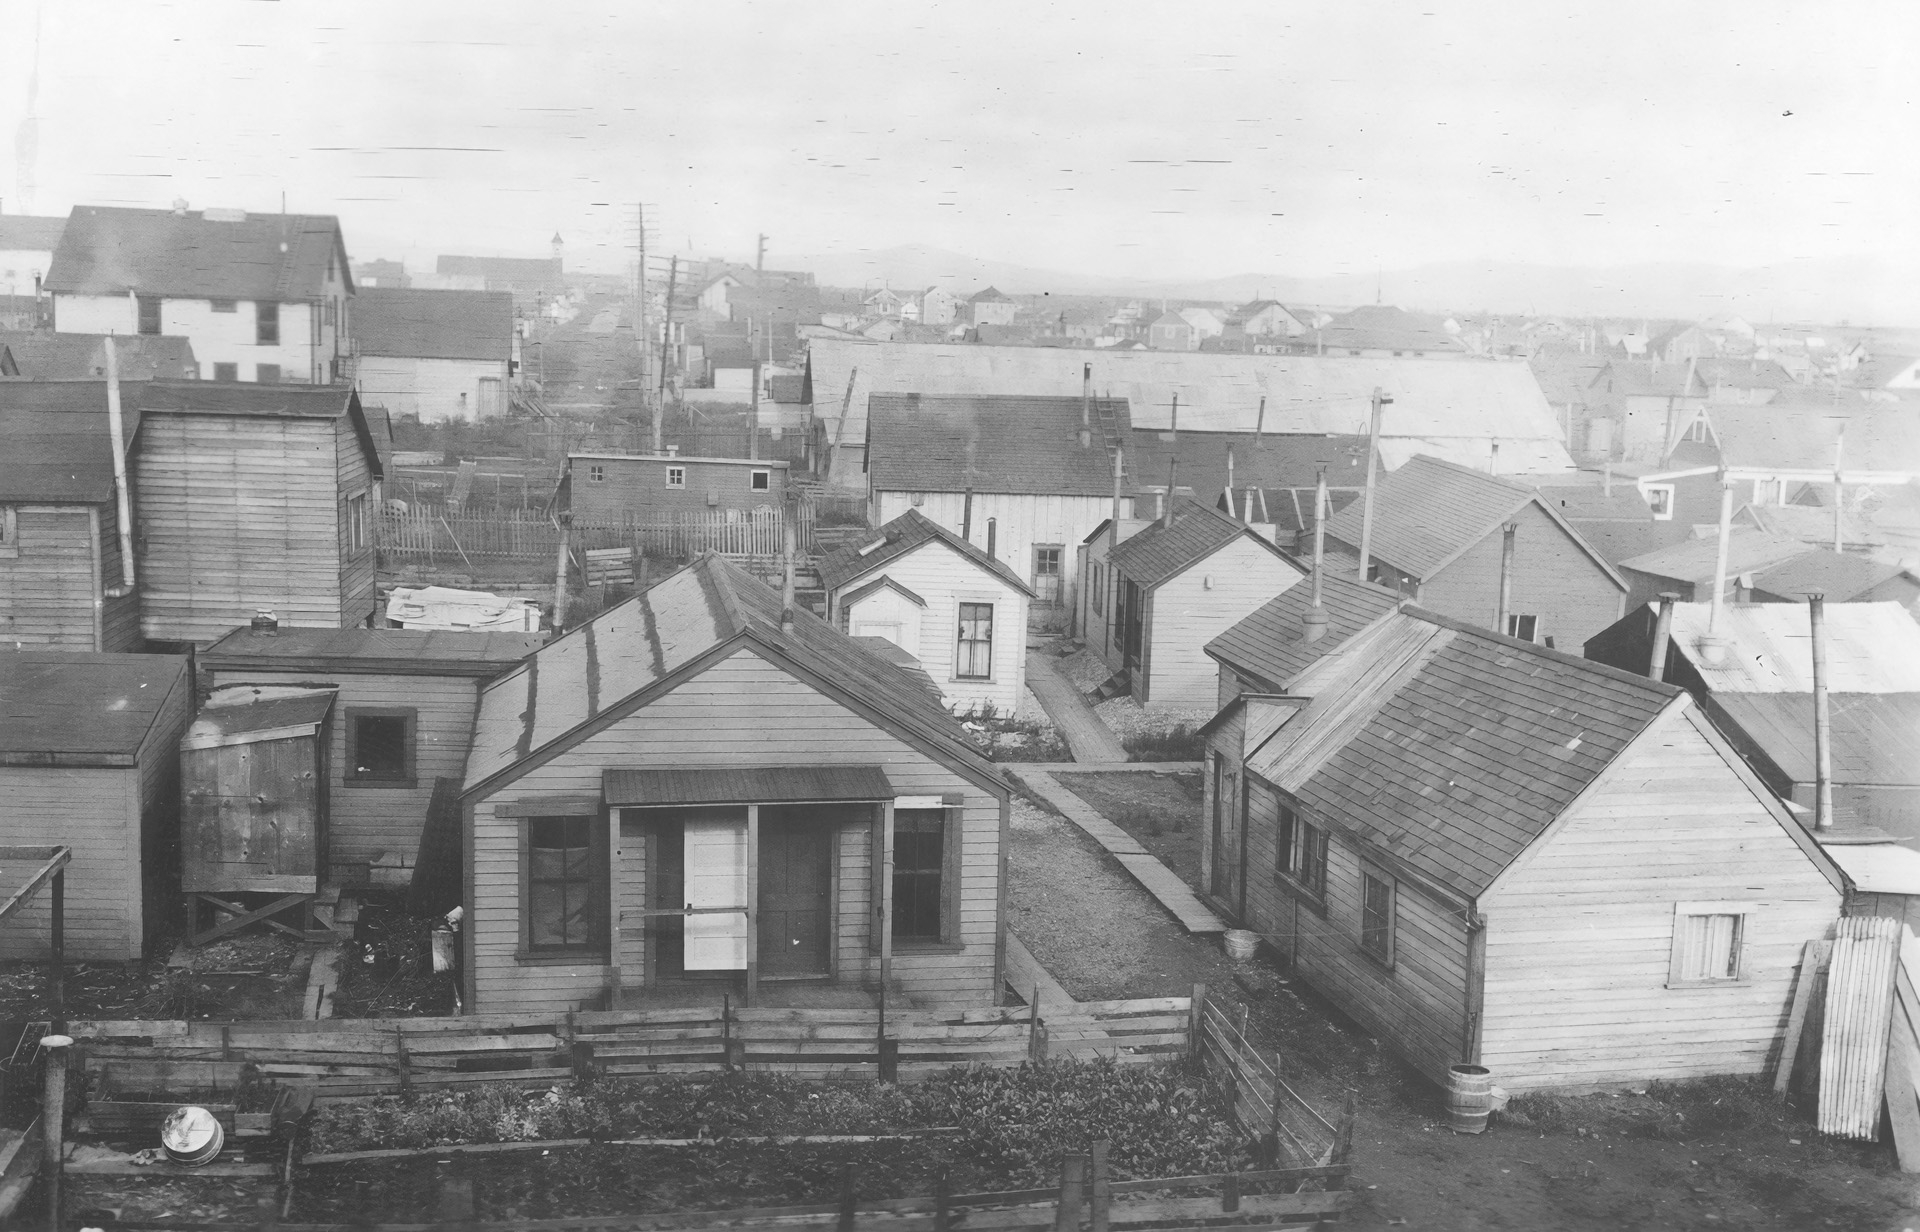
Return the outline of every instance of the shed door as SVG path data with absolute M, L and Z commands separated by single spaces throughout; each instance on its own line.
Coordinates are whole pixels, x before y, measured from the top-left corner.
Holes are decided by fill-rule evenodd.
M 195 749 L 183 753 L 183 890 L 240 891 L 256 888 L 258 877 L 311 877 L 317 876 L 321 838 L 321 772 L 314 736 Z
M 832 830 L 825 825 L 774 820 L 766 815 L 775 810 L 764 810 L 760 839 L 759 873 L 760 877 L 759 970 L 762 975 L 781 976 L 821 975 L 828 972 L 828 932 L 831 865 L 830 858 Z
M 687 907 L 746 906 L 746 831 L 745 818 L 712 820 L 687 819 L 684 824 L 682 852 L 684 893 Z M 685 971 L 744 969 L 746 965 L 746 918 L 744 912 L 687 915 L 684 925 L 684 967 Z

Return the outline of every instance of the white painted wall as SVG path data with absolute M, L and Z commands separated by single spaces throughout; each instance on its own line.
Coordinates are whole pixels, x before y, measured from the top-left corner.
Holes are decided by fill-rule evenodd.
M 1151 597 L 1146 703 L 1150 709 L 1214 710 L 1218 686 L 1217 666 L 1203 651 L 1205 644 L 1301 580 L 1305 572 L 1244 534 L 1154 590 Z
M 423 421 L 474 420 L 504 414 L 504 393 L 484 398 L 480 382 L 490 378 L 504 391 L 508 374 L 506 361 L 425 359 L 362 355 L 358 365 L 358 383 L 364 404 L 385 406 L 391 415 L 418 414 Z
M 52 254 L 50 250 L 0 249 L 0 294 L 26 296 L 32 296 L 36 289 L 36 275 L 43 279 L 50 266 Z
M 260 364 L 278 364 L 283 383 L 325 383 L 329 378 L 328 361 L 333 357 L 337 328 L 320 321 L 320 345 L 314 344 L 315 306 L 304 302 L 282 302 L 279 313 L 279 345 L 257 346 L 255 301 L 238 300 L 233 312 L 216 312 L 208 299 L 162 298 L 160 333 L 189 338 L 203 379 L 212 379 L 215 363 L 235 363 L 239 381 L 254 382 Z M 61 293 L 53 297 L 56 332 L 135 334 L 138 324 L 135 300 L 127 295 L 85 295 Z
M 1033 582 L 1033 548 L 1037 545 L 1062 545 L 1062 604 L 1070 611 L 1076 599 L 1078 585 L 1074 570 L 1078 546 L 1111 513 L 1112 497 L 1089 497 L 976 493 L 973 498 L 971 542 L 983 550 L 987 548 L 989 518 L 995 522 L 994 556 L 1031 586 Z M 878 492 L 875 499 L 878 526 L 912 509 L 956 534 L 962 534 L 966 501 L 964 493 L 925 493 L 917 506 L 907 492 Z M 1132 516 L 1132 498 L 1123 498 L 1123 515 Z

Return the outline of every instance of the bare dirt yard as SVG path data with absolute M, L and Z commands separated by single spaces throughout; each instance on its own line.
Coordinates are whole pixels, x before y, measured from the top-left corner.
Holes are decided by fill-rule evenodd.
M 1803 1110 L 1784 1107 L 1747 1082 L 1732 1081 L 1583 1098 L 1522 1098 L 1482 1136 L 1455 1136 L 1444 1127 L 1441 1093 L 1309 989 L 1266 961 L 1231 962 L 1216 939 L 1190 936 L 1089 837 L 1031 800 L 1016 797 L 1011 830 L 1009 922 L 1041 962 L 1079 999 L 1183 995 L 1197 982 L 1249 1014 L 1250 1036 L 1281 1055 L 1290 1083 L 1329 1113 L 1351 1086 L 1359 1097 L 1354 1182 L 1362 1201 L 1347 1225 L 1362 1229 L 1688 1229 L 1748 1228 L 1881 1230 L 1920 1227 L 1920 1192 L 1897 1171 L 1889 1148 L 1820 1138 Z M 1184 832 L 1163 818 L 1161 839 L 1185 833 L 1197 841 L 1198 796 L 1147 773 L 1130 792 L 1126 773 L 1063 776 L 1059 779 L 1153 850 L 1152 809 L 1190 808 Z M 1192 882 L 1197 863 L 1171 863 Z
M 277 933 L 241 933 L 183 953 L 172 937 L 162 939 L 149 959 L 128 963 L 67 963 L 65 983 L 66 1018 L 171 1019 L 196 1018 L 269 1019 L 298 1017 L 313 948 Z M 0 962 L 0 1023 L 13 1024 L 50 1019 L 49 966 L 44 962 Z

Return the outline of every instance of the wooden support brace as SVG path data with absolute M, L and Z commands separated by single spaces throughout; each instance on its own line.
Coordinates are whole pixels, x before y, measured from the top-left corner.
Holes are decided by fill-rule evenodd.
M 853 1165 L 848 1165 L 843 1170 L 837 1226 L 839 1232 L 851 1232 L 854 1225 L 857 1191 L 855 1170 Z
M 271 917 L 293 906 L 312 899 L 313 894 L 303 892 L 283 896 L 262 907 L 251 911 L 206 892 L 196 892 L 191 898 L 200 900 L 228 914 L 229 918 L 189 937 L 189 945 L 199 946 L 240 930 L 250 924 L 258 922 L 301 940 L 306 940 L 305 930 L 285 924 Z
M 1221 1203 L 1222 1213 L 1234 1213 L 1240 1210 L 1240 1178 L 1238 1174 L 1228 1174 L 1223 1179 Z
M 1811 999 L 1811 993 L 1817 971 L 1819 941 L 1807 941 L 1803 948 L 1803 955 L 1796 982 L 1773 1084 L 1773 1090 L 1776 1097 L 1782 1100 L 1786 1098 Z

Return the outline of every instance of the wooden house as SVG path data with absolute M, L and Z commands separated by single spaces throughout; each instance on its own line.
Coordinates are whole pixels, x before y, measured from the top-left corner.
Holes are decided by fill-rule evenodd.
M 363 401 L 384 406 L 390 415 L 417 414 L 423 421 L 478 420 L 504 416 L 514 355 L 514 310 L 512 294 L 504 291 L 423 290 L 381 287 L 363 289 L 354 299 L 353 341 L 356 354 L 356 378 Z
M 1529 641 L 1575 648 L 1620 617 L 1629 587 L 1623 578 L 1561 515 L 1558 509 L 1530 486 L 1431 457 L 1418 456 L 1377 481 L 1366 577 L 1397 590 L 1432 611 L 1493 628 L 1501 606 L 1504 526 L 1516 525 L 1506 632 Z M 1364 501 L 1354 501 L 1328 519 L 1327 552 L 1351 558 L 1328 568 L 1355 567 L 1363 533 Z
M 1845 879 L 1683 690 L 1409 606 L 1357 635 L 1292 679 L 1286 695 L 1243 694 L 1209 723 L 1203 861 L 1213 899 L 1243 925 L 1266 936 L 1296 974 L 1430 1079 L 1443 1082 L 1452 1064 L 1484 1065 L 1506 1089 L 1596 1089 L 1767 1070 L 1779 1046 L 1804 942 L 1825 937 L 1840 913 Z
M 873 394 L 868 400 L 867 476 L 872 525 L 885 525 L 912 509 L 1005 565 L 1031 587 L 1036 621 L 1072 611 L 1075 602 L 1072 549 L 1109 516 L 1115 502 L 1114 451 L 1124 445 L 1131 427 L 1126 401 L 1090 397 L 925 397 L 915 394 Z M 1130 488 L 1121 513 L 1131 516 Z
M 912 509 L 862 540 L 849 544 L 822 561 L 820 572 L 827 595 L 829 623 L 855 637 L 881 637 L 906 651 L 922 666 L 955 714 L 1014 713 L 1023 698 L 1029 587 L 1003 563 Z
M 208 644 L 265 609 L 273 612 L 282 626 L 340 628 L 367 624 L 375 609 L 375 526 L 382 469 L 376 442 L 356 392 L 345 386 L 308 388 L 197 382 L 150 382 L 140 394 L 141 426 L 135 451 L 134 484 L 142 627 L 147 638 L 160 642 Z
M 139 599 L 124 570 L 106 384 L 94 381 L 0 382 L 0 647 L 127 652 L 142 648 Z M 131 445 L 139 422 L 137 385 L 123 390 L 123 449 Z
M 1223 513 L 1194 501 L 1181 501 L 1161 521 L 1106 523 L 1086 541 L 1081 622 L 1086 644 L 1114 671 L 1113 692 L 1129 692 L 1143 705 L 1164 709 L 1213 710 L 1217 694 L 1217 670 L 1203 650 L 1208 642 L 1299 582 L 1306 572 L 1259 533 Z
M 1692 537 L 1618 562 L 1619 573 L 1629 582 L 1628 606 L 1638 607 L 1656 599 L 1661 593 L 1672 592 L 1687 602 L 1711 600 L 1719 559 L 1719 537 Z M 1751 528 L 1735 528 L 1728 535 L 1725 582 L 1729 595 L 1740 586 L 1742 577 L 1751 580 L 1759 574 L 1805 553 L 1808 549 L 1797 540 Z
M 1004 978 L 1005 868 L 1010 789 L 921 680 L 804 611 L 784 610 L 779 595 L 722 558 L 709 555 L 557 639 L 482 690 L 461 803 L 465 837 L 465 1003 L 481 1013 L 619 1004 L 717 1004 L 724 994 L 764 1004 L 865 1004 L 884 985 L 892 1003 L 944 1006 L 995 1003 Z
M 517 663 L 545 642 L 546 634 L 368 629 L 332 630 L 243 627 L 230 632 L 197 657 L 204 684 L 217 689 L 241 684 L 328 687 L 337 693 L 329 747 L 329 872 L 341 877 L 341 865 L 362 865 L 375 882 L 396 883 L 413 868 L 436 784 L 445 779 L 456 788 L 465 768 L 480 684 Z
M 129 961 L 141 958 L 170 912 L 177 891 L 179 802 L 178 742 L 193 717 L 193 688 L 185 657 L 28 650 L 0 652 L 0 809 L 0 843 L 11 845 L 65 844 L 74 852 L 65 872 L 65 955 L 83 961 Z M 49 909 L 44 895 L 27 905 L 0 935 L 0 957 L 42 959 L 49 953 Z
M 789 463 L 782 460 L 682 456 L 670 449 L 666 454 L 571 453 L 560 478 L 556 500 L 557 508 L 570 512 L 576 521 L 589 524 L 618 524 L 631 521 L 670 520 L 677 515 L 714 512 L 737 518 L 783 509 L 789 488 Z
M 1662 678 L 1688 690 L 1759 776 L 1781 798 L 1809 807 L 1814 803 L 1812 660 L 1809 616 L 1803 603 L 1726 604 L 1715 619 L 1708 603 L 1676 603 Z M 1899 603 L 1886 601 L 1826 604 L 1827 680 L 1830 703 L 1832 785 L 1836 830 L 1867 829 L 1920 849 L 1920 708 L 1920 627 Z M 1651 664 L 1657 609 L 1641 606 L 1585 644 L 1587 658 L 1643 674 Z
M 1362 631 L 1392 614 L 1406 601 L 1403 596 L 1372 583 L 1364 583 L 1329 572 L 1322 576 L 1322 607 L 1328 620 L 1316 636 L 1307 617 L 1313 604 L 1311 580 L 1289 588 L 1205 644 L 1203 650 L 1218 666 L 1217 706 L 1224 707 L 1242 693 L 1283 693 L 1294 676 Z
M 1312 527 L 1306 513 L 1311 510 L 1319 471 L 1326 468 L 1330 508 L 1340 510 L 1360 494 L 1366 479 L 1367 437 L 1348 434 L 1283 434 L 1251 432 L 1159 432 L 1135 428 L 1130 437 L 1125 463 L 1137 508 L 1165 492 L 1170 480 L 1193 491 L 1197 498 L 1250 525 L 1282 547 L 1294 547 L 1301 532 Z

